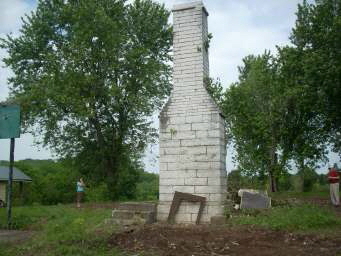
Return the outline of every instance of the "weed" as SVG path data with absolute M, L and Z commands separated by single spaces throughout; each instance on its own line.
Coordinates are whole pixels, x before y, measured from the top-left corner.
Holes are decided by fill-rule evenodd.
M 110 255 L 114 256 L 123 255 L 114 248 L 107 247 L 106 242 L 108 238 L 115 230 L 117 227 L 104 221 L 111 216 L 111 209 L 89 209 L 85 208 L 79 209 L 63 205 L 57 206 L 18 207 L 13 208 L 13 219 L 15 224 L 13 227 L 22 229 L 35 230 L 35 234 L 31 240 L 17 246 L 8 245 L 0 254 L 1 255 L 42 255 L 46 256 L 59 255 Z M 5 225 L 6 218 L 2 218 L 5 214 L 5 210 L 1 208 L 0 215 L 0 226 Z

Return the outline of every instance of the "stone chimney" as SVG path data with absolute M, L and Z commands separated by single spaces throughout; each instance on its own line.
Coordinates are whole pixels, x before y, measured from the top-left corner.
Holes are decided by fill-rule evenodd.
M 200 222 L 208 223 L 212 216 L 223 216 L 224 204 L 226 197 L 226 145 L 224 120 L 219 109 L 206 90 L 204 81 L 209 75 L 208 46 L 208 28 L 207 21 L 208 13 L 201 1 L 184 4 L 175 5 L 173 9 L 174 43 L 174 68 L 173 79 L 174 87 L 169 100 L 160 114 L 160 174 L 158 220 L 163 222 L 167 219 L 175 191 L 206 197 L 206 204 Z M 195 223 L 199 208 L 199 203 L 182 202 L 175 219 L 176 223 Z

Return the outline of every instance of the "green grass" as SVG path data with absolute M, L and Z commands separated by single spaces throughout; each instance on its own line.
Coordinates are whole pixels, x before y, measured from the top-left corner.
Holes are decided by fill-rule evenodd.
M 34 231 L 34 236 L 29 240 L 18 244 L 12 243 L 5 244 L 0 242 L 0 256 L 60 256 L 88 256 L 92 255 L 105 256 L 122 256 L 127 254 L 114 248 L 107 243 L 110 235 L 116 232 L 119 228 L 105 220 L 110 219 L 111 213 L 111 209 L 99 208 L 86 208 L 78 209 L 70 205 L 58 205 L 54 206 L 47 206 L 13 207 L 13 227 L 17 229 Z M 239 211 L 229 219 L 231 224 L 235 226 L 246 225 L 251 225 L 267 229 L 282 230 L 293 232 L 316 233 L 323 234 L 340 233 L 341 227 L 341 218 L 335 214 L 332 209 L 306 204 L 291 204 L 272 208 L 267 210 L 259 210 Z M 0 211 L 0 228 L 6 227 L 6 209 L 1 208 Z
M 303 205 L 276 207 L 266 210 L 242 210 L 240 214 L 231 218 L 231 223 L 235 225 L 255 225 L 264 228 L 276 230 L 281 230 L 301 232 L 312 232 L 314 233 L 319 232 L 328 233 L 332 231 L 337 231 L 341 229 L 341 218 L 336 216 L 335 212 L 329 209 L 307 204 L 303 204 Z
M 328 198 L 329 196 L 329 187 L 326 189 L 324 189 L 320 191 L 301 192 L 290 191 L 287 191 L 271 193 L 270 192 L 269 196 L 276 199 L 293 198 L 301 199 L 312 198 L 316 197 L 317 198 Z
M 78 209 L 68 206 L 60 205 L 56 206 L 13 207 L 13 222 L 15 228 L 34 231 L 33 238 L 19 245 L 11 244 L 0 244 L 4 248 L 0 250 L 0 255 L 12 256 L 29 255 L 43 256 L 61 255 L 66 256 L 89 255 L 109 255 L 113 256 L 124 255 L 117 250 L 108 246 L 107 241 L 110 235 L 115 231 L 116 227 L 105 220 L 111 217 L 111 209 Z M 5 227 L 6 213 L 5 209 L 0 209 L 0 226 Z

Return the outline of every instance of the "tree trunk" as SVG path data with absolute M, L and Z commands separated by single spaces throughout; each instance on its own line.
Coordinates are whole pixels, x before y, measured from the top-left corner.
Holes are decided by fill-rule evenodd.
M 269 174 L 269 178 L 270 184 L 271 192 L 277 192 L 277 188 L 276 179 L 274 176 L 274 172 L 272 171 L 271 170 Z
M 276 174 L 277 160 L 277 156 L 275 151 L 276 149 L 273 145 L 270 150 L 270 162 L 269 171 L 270 187 L 272 192 L 276 192 L 278 191 L 277 186 L 277 180 L 275 176 Z

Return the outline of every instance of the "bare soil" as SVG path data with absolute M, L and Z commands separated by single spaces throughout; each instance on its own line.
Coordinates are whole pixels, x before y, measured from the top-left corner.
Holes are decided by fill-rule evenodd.
M 341 255 L 341 233 L 326 235 L 301 234 L 282 231 L 275 231 L 262 229 L 250 226 L 248 227 L 239 227 L 199 225 L 195 226 L 154 224 L 140 227 L 129 228 L 119 233 L 113 234 L 109 241 L 110 245 L 132 253 L 136 255 L 183 256 L 194 256 L 251 255 L 255 256 L 260 255 L 265 256 L 269 255 L 322 256 L 330 256 Z M 307 203 L 307 202 L 328 208 L 332 208 L 337 215 L 341 217 L 341 207 L 337 208 L 331 206 L 328 198 L 307 198 L 299 201 Z
M 109 242 L 112 246 L 117 246 L 126 251 L 134 252 L 135 254 L 144 252 L 144 255 L 177 256 L 190 256 L 249 255 L 286 255 L 332 256 L 339 255 L 336 253 L 341 253 L 341 237 L 333 238 L 315 235 L 305 235 L 295 234 L 288 232 L 264 230 L 251 227 L 246 228 L 201 226 L 174 226 L 156 224 L 127 230 L 112 236 Z

